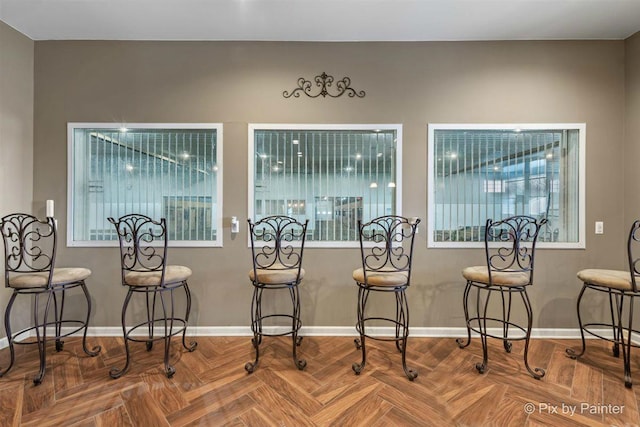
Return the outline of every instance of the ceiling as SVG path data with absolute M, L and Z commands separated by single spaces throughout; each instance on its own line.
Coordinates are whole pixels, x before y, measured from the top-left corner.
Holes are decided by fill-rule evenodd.
M 625 39 L 640 30 L 640 0 L 0 0 L 0 20 L 34 40 L 262 40 L 285 41 L 429 41 L 452 40 L 547 40 L 570 39 Z

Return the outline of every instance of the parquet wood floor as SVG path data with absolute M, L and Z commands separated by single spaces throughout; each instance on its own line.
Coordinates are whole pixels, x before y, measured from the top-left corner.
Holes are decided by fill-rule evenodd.
M 632 372 L 636 385 L 632 390 L 624 388 L 621 359 L 613 358 L 608 344 L 598 340 L 589 340 L 586 356 L 575 362 L 564 355 L 566 346 L 579 347 L 578 340 L 533 340 L 530 349 L 531 365 L 547 369 L 547 375 L 538 382 L 528 375 L 522 362 L 523 342 L 515 342 L 512 353 L 506 355 L 499 340 L 490 340 L 489 369 L 484 375 L 478 374 L 473 365 L 481 359 L 480 343 L 476 338 L 467 349 L 459 349 L 452 338 L 409 338 L 408 364 L 418 369 L 420 377 L 410 383 L 402 372 L 400 357 L 393 343 L 368 340 L 368 362 L 361 376 L 354 375 L 350 366 L 361 357 L 350 337 L 305 337 L 299 351 L 309 364 L 303 372 L 293 366 L 290 354 L 290 337 L 264 338 L 260 367 L 252 374 L 245 373 L 244 364 L 253 358 L 249 337 L 199 337 L 197 350 L 189 354 L 175 341 L 171 351 L 177 372 L 171 380 L 162 373 L 162 350 L 160 344 L 147 353 L 143 344 L 135 343 L 131 369 L 124 377 L 113 381 L 108 375 L 109 367 L 122 366 L 124 359 L 122 338 L 92 337 L 89 344 L 102 344 L 102 354 L 92 359 L 82 353 L 79 338 L 67 339 L 64 350 L 58 353 L 49 345 L 47 373 L 42 385 L 34 386 L 31 380 L 39 367 L 36 346 L 18 346 L 17 363 L 9 374 L 0 380 L 0 426 L 262 426 L 481 426 L 511 426 L 640 425 L 640 351 L 632 354 Z M 7 366 L 8 348 L 0 351 L 0 366 Z M 532 404 L 533 412 L 527 413 L 525 404 Z

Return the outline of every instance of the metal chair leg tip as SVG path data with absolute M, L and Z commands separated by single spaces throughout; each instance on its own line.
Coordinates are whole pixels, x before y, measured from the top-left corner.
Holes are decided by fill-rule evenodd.
M 546 372 L 544 369 L 540 368 L 534 368 L 534 369 L 531 373 L 534 378 L 534 379 L 539 380 L 543 378 L 545 376 Z
M 124 374 L 124 370 L 123 370 L 116 368 L 112 368 L 109 372 L 110 377 L 113 379 L 117 379 L 119 378 Z
M 169 378 L 169 379 L 173 377 L 176 371 L 174 367 L 172 366 L 170 366 L 165 369 L 166 374 L 167 378 Z
M 464 338 L 459 338 L 457 340 L 456 338 L 456 343 L 460 349 L 467 347 L 470 343 L 470 339 L 466 339 L 466 343 Z
M 570 358 L 574 360 L 577 360 L 580 355 L 576 353 L 574 349 L 570 348 L 567 348 L 565 351 L 566 355 Z
M 357 363 L 353 363 L 352 365 L 352 369 L 356 375 L 358 375 L 360 374 L 363 367 L 362 365 Z
M 85 353 L 91 357 L 94 357 L 98 355 L 101 351 L 101 346 L 98 345 L 98 346 L 93 347 L 91 350 L 85 349 Z

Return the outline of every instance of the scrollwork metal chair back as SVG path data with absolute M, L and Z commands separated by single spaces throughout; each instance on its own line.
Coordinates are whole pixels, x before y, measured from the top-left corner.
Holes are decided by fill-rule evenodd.
M 533 282 L 534 260 L 535 247 L 541 226 L 546 223 L 546 219 L 538 220 L 530 216 L 516 215 L 499 221 L 487 220 L 485 232 L 485 249 L 489 278 L 489 282 L 492 283 L 492 272 L 509 273 L 529 274 L 529 285 Z
M 633 224 L 630 231 L 628 239 L 627 250 L 632 292 L 636 293 L 640 290 L 637 283 L 638 276 L 640 276 L 640 220 L 636 220 Z
M 638 278 L 640 274 L 640 220 L 635 220 L 630 228 L 627 239 L 627 251 L 628 269 L 612 269 L 590 268 L 583 269 L 577 272 L 577 277 L 582 283 L 582 288 L 577 296 L 576 313 L 581 335 L 581 350 L 570 347 L 565 350 L 567 356 L 575 360 L 580 358 L 586 353 L 586 343 L 585 334 L 612 343 L 612 355 L 616 358 L 620 358 L 620 349 L 622 349 L 624 380 L 625 387 L 630 389 L 633 385 L 631 370 L 632 366 L 631 349 L 640 347 L 635 338 L 640 334 L 640 330 L 634 317 L 634 310 L 637 309 L 636 298 L 640 297 L 638 282 Z M 583 298 L 587 295 L 597 293 L 608 295 L 599 302 L 608 301 L 608 310 L 593 310 L 598 304 L 598 299 L 588 303 L 587 307 L 583 306 Z M 585 310 L 591 315 L 586 320 L 583 315 Z M 592 318 L 594 312 L 601 312 Z M 601 316 L 608 311 L 608 315 Z M 605 318 L 610 316 L 610 320 Z
M 9 287 L 9 274 L 18 273 L 49 272 L 49 278 L 48 283 L 51 283 L 51 279 L 55 262 L 57 238 L 56 228 L 54 219 L 49 217 L 42 221 L 31 215 L 19 213 L 5 216 L 0 221 L 0 227 L 3 238 L 5 253 L 5 285 Z
M 420 220 L 411 221 L 407 218 L 399 216 L 382 216 L 363 224 L 359 220 L 360 243 L 365 281 L 367 272 L 375 272 L 379 271 L 390 272 L 407 272 L 408 276 L 407 283 L 409 283 L 411 270 L 413 246 L 416 228 Z
M 304 359 L 298 358 L 297 348 L 301 343 L 303 337 L 297 335 L 302 325 L 300 316 L 301 308 L 298 286 L 304 276 L 302 265 L 303 253 L 308 220 L 302 223 L 294 218 L 282 215 L 274 215 L 256 221 L 248 220 L 252 252 L 252 261 L 253 267 L 249 274 L 253 287 L 253 294 L 251 306 L 251 327 L 253 334 L 252 344 L 255 351 L 255 359 L 245 364 L 245 370 L 249 373 L 254 372 L 259 363 L 260 353 L 260 345 L 264 336 L 275 336 L 292 335 L 292 355 L 295 366 L 300 370 L 304 369 L 307 363 Z M 265 289 L 277 290 L 287 289 L 291 299 L 291 311 L 287 313 L 280 311 L 263 312 L 262 296 Z M 283 320 L 290 325 L 286 330 L 273 333 L 263 330 L 263 323 L 265 319 L 278 319 Z
M 404 217 L 393 215 L 377 217 L 366 223 L 358 222 L 358 226 L 362 268 L 355 269 L 352 276 L 358 287 L 357 318 L 356 329 L 360 336 L 354 340 L 356 348 L 361 351 L 361 361 L 352 364 L 352 369 L 357 376 L 361 373 L 367 363 L 366 339 L 372 339 L 395 342 L 396 349 L 401 353 L 402 365 L 405 374 L 411 382 L 418 376 L 418 371 L 407 366 L 406 355 L 407 343 L 409 335 L 409 308 L 406 291 L 410 284 L 413 248 L 416 230 L 420 219 L 410 220 Z M 395 317 L 389 317 L 367 314 L 367 303 L 371 291 L 392 293 L 395 298 Z M 393 337 L 375 337 L 367 333 L 367 325 L 370 321 L 388 323 L 396 330 Z
M 299 278 L 302 265 L 302 260 L 308 220 L 302 223 L 291 217 L 285 216 L 269 216 L 255 222 L 248 220 L 250 230 L 254 273 L 259 269 L 288 270 L 297 269 Z M 257 272 L 254 277 L 258 277 Z
M 117 219 L 107 218 L 115 227 L 119 238 L 122 285 L 129 288 L 122 307 L 121 321 L 126 355 L 124 368 L 113 367 L 109 373 L 112 378 L 118 378 L 128 371 L 130 364 L 129 341 L 144 342 L 148 351 L 152 350 L 154 342 L 160 340 L 164 342 L 164 371 L 169 379 L 175 374 L 175 368 L 170 362 L 171 337 L 182 334 L 182 346 L 189 352 L 195 350 L 197 344 L 194 340 L 187 344 L 186 335 L 191 306 L 191 295 L 187 282 L 192 273 L 188 267 L 176 265 L 167 265 L 167 251 L 168 241 L 166 221 L 163 217 L 158 221 L 142 214 L 129 214 Z M 127 320 L 127 311 L 134 294 L 146 300 L 146 313 L 132 314 L 132 318 L 137 318 L 134 327 Z M 186 294 L 184 317 L 177 314 L 173 292 L 181 288 Z M 146 330 L 145 334 L 137 334 L 142 330 Z
M 536 380 L 545 376 L 545 369 L 529 366 L 528 353 L 533 321 L 533 310 L 527 292 L 527 287 L 533 284 L 534 258 L 536 243 L 542 226 L 546 223 L 545 219 L 538 220 L 528 215 L 516 215 L 496 221 L 487 220 L 485 230 L 485 247 L 486 265 L 463 268 L 462 275 L 467 281 L 463 297 L 463 306 L 467 330 L 467 339 L 460 338 L 455 341 L 461 349 L 470 345 L 472 330 L 480 335 L 482 347 L 482 362 L 476 363 L 475 368 L 480 373 L 484 373 L 488 365 L 488 346 L 487 341 L 489 337 L 502 340 L 505 351 L 510 354 L 513 340 L 525 340 L 523 359 L 526 369 Z M 526 323 L 512 319 L 513 295 L 520 297 L 523 307 L 526 312 Z M 501 305 L 496 306 L 490 305 L 491 296 L 499 293 Z M 489 322 L 502 326 L 502 332 L 498 333 L 487 326 Z M 475 289 L 475 304 L 469 304 L 471 289 Z M 475 313 L 471 310 L 475 305 Z
M 51 217 L 41 220 L 30 214 L 14 213 L 0 218 L 0 231 L 2 235 L 5 253 L 5 286 L 14 290 L 5 309 L 4 322 L 10 355 L 9 365 L 0 371 L 0 378 L 8 373 L 15 361 L 14 344 L 37 344 L 40 363 L 39 371 L 32 381 L 37 385 L 42 382 L 46 369 L 46 354 L 47 342 L 54 341 L 56 351 L 62 351 L 65 337 L 82 331 L 82 349 L 89 356 L 96 356 L 100 351 L 100 345 L 89 349 L 86 342 L 87 330 L 91 313 L 91 299 L 84 280 L 92 274 L 88 269 L 71 267 L 59 268 L 55 266 L 57 243 L 57 233 L 55 220 Z M 13 333 L 11 325 L 12 311 L 16 299 L 22 295 L 29 296 L 32 302 L 31 308 L 32 322 L 20 330 Z M 66 291 L 80 287 L 87 303 L 86 317 L 69 316 L 65 309 Z M 35 341 L 23 338 L 35 335 Z M 40 304 L 41 298 L 47 299 L 44 303 Z M 64 331 L 63 326 L 70 328 Z
M 118 235 L 120 248 L 122 272 L 122 283 L 125 284 L 125 276 L 127 272 L 141 272 L 162 271 L 162 283 L 164 283 L 164 276 L 166 265 L 167 243 L 168 245 L 166 222 L 165 218 L 156 221 L 147 216 L 139 214 L 129 214 L 117 219 L 107 218 L 115 226 Z

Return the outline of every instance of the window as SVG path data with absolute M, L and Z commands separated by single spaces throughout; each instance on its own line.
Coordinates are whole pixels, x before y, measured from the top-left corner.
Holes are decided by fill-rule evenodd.
M 482 247 L 487 219 L 500 219 L 514 215 L 528 215 L 547 220 L 538 238 L 538 247 L 584 248 L 585 237 L 584 216 L 584 176 L 585 124 L 481 125 L 451 125 L 431 124 L 429 128 L 428 163 L 429 170 L 428 201 L 429 205 L 428 236 L 429 247 Z
M 311 247 L 358 246 L 358 220 L 366 221 L 383 215 L 400 214 L 401 175 L 398 162 L 401 157 L 401 125 L 274 125 L 254 124 L 249 126 L 249 217 L 257 220 L 270 215 L 285 214 L 302 221 L 309 219 L 306 244 Z
M 167 221 L 169 244 L 173 246 L 222 246 L 222 222 L 221 213 L 222 191 L 222 124 L 129 124 L 126 128 L 115 124 L 68 123 L 69 151 L 68 246 L 113 246 L 119 243 L 112 225 L 107 220 L 108 216 L 116 218 L 131 213 L 145 214 L 155 219 L 165 217 Z

